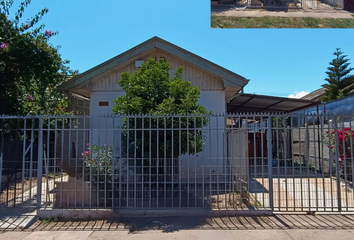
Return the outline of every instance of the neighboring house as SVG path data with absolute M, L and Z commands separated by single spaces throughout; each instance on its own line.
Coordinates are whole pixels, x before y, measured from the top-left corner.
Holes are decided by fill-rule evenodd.
M 327 102 L 323 102 L 316 107 L 312 108 L 307 108 L 304 112 L 318 113 L 317 112 L 321 113 L 323 112 L 327 114 L 352 114 L 354 111 L 354 94 L 352 91 L 350 94 L 342 98 L 334 100 Z M 321 100 L 325 95 L 326 89 L 324 88 L 320 88 L 308 94 L 301 98 L 302 100 L 317 101 L 321 101 Z
M 311 115 L 324 114 L 324 116 L 337 115 L 344 114 L 339 118 L 344 127 L 353 128 L 352 114 L 354 111 L 354 94 L 351 94 L 342 98 L 326 102 L 319 103 L 317 106 L 300 111 L 299 113 L 305 113 L 310 114 L 302 123 L 305 127 L 305 122 L 310 128 L 313 124 L 318 131 L 312 132 L 305 129 L 300 130 L 301 137 L 299 137 L 302 141 L 302 159 L 308 159 L 309 164 L 315 165 L 323 161 L 324 172 L 328 171 L 330 163 L 334 158 L 334 156 L 329 149 L 328 146 L 319 140 L 319 136 L 327 136 L 326 132 L 333 127 L 332 117 L 321 117 L 321 121 L 323 121 L 324 125 L 317 125 L 318 118 L 314 119 Z M 326 88 L 321 88 L 312 92 L 301 98 L 301 99 L 305 100 L 320 101 L 321 98 L 325 96 Z M 300 148 L 295 145 L 294 148 L 294 156 L 300 156 Z M 323 148 L 323 151 L 320 153 L 316 150 Z M 309 139 L 305 144 L 305 139 Z M 298 134 L 294 134 L 294 136 L 299 136 Z
M 321 88 L 319 89 L 318 89 L 302 97 L 301 99 L 307 100 L 311 100 L 320 101 L 322 97 L 324 97 L 326 90 L 325 88 Z
M 318 101 L 323 101 L 321 100 L 326 94 L 326 88 L 322 87 L 302 97 L 301 99 L 305 100 Z M 341 92 L 347 96 L 353 95 L 354 93 L 354 86 L 353 88 L 354 83 L 352 83 L 344 88 L 340 89 Z M 325 102 L 328 103 L 333 101 L 328 101 L 330 102 Z

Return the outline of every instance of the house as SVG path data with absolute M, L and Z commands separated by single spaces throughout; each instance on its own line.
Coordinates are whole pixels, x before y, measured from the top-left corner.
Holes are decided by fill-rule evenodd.
M 173 75 L 179 66 L 183 66 L 184 70 L 182 74 L 182 79 L 191 82 L 191 85 L 196 86 L 202 91 L 198 102 L 214 114 L 225 114 L 227 111 L 227 101 L 243 90 L 244 86 L 249 82 L 246 78 L 228 70 L 162 39 L 157 37 L 154 37 L 87 71 L 65 83 L 60 86 L 59 90 L 67 93 L 71 96 L 81 96 L 90 100 L 90 118 L 87 122 L 78 124 L 78 136 L 75 132 L 70 135 L 64 133 L 64 142 L 70 142 L 73 149 L 79 150 L 70 152 L 76 154 L 64 153 L 65 156 L 78 157 L 85 149 L 86 143 L 95 144 L 101 146 L 107 144 L 114 147 L 114 154 L 120 157 L 123 148 L 120 144 L 121 138 L 120 120 L 112 116 L 113 100 L 120 96 L 124 95 L 124 91 L 118 85 L 122 72 L 133 73 L 138 70 L 142 63 L 153 56 L 156 60 L 163 58 L 170 64 L 171 70 L 171 75 Z M 211 159 L 208 165 L 222 166 L 219 161 L 225 158 L 226 154 L 225 129 L 225 122 L 224 118 L 211 118 L 209 123 L 210 129 L 204 136 L 207 139 L 205 147 L 206 151 L 201 154 L 196 155 L 192 153 L 185 157 L 189 160 L 183 161 L 183 156 L 180 157 L 180 168 L 185 162 L 187 170 L 189 163 L 199 167 L 203 158 Z M 87 131 L 80 131 L 80 128 L 87 128 Z M 64 147 L 63 151 L 67 151 Z
M 302 97 L 301 99 L 308 100 L 313 100 L 320 101 L 322 97 L 326 96 L 325 95 L 326 89 L 322 87 L 323 88 L 320 88 Z
M 60 89 L 70 94 L 70 101 L 83 105 L 82 113 L 89 100 L 90 116 L 37 116 L 38 122 L 53 123 L 45 127 L 32 128 L 31 134 L 38 130 L 38 156 L 33 155 L 33 138 L 23 145 L 24 166 L 29 163 L 39 177 L 45 172 L 47 177 L 53 171 L 55 177 L 59 166 L 69 177 L 64 175 L 46 182 L 46 187 L 39 182 L 43 179 L 38 177 L 37 194 L 37 208 L 45 201 L 45 206 L 54 202 L 54 207 L 65 208 L 102 208 L 148 209 L 184 207 L 224 209 L 247 206 L 267 208 L 274 201 L 265 184 L 268 180 L 256 183 L 256 177 L 268 178 L 264 169 L 269 169 L 270 159 L 276 158 L 278 162 L 287 162 L 293 141 L 292 129 L 285 125 L 272 130 L 272 120 L 284 122 L 278 115 L 266 113 L 269 111 L 281 113 L 294 111 L 317 104 L 312 101 L 283 98 L 240 93 L 249 80 L 161 39 L 155 37 L 135 47 L 63 84 Z M 172 65 L 172 75 L 179 65 L 185 68 L 182 78 L 189 81 L 202 90 L 200 101 L 207 109 L 219 114 L 205 117 L 207 122 L 197 127 L 196 120 L 203 122 L 204 118 L 185 116 L 153 117 L 131 116 L 113 116 L 111 111 L 113 99 L 124 94 L 118 83 L 122 72 L 134 73 L 149 57 L 164 58 Z M 136 124 L 132 127 L 121 125 L 128 118 L 128 122 L 141 121 L 140 127 Z M 221 115 L 227 112 L 237 113 L 244 112 L 262 113 L 260 114 Z M 198 151 L 190 151 L 189 144 L 199 145 Z M 181 152 L 182 138 L 187 151 Z M 152 156 L 151 150 L 153 144 L 157 154 Z M 37 157 L 37 167 L 31 163 Z M 24 124 L 24 131 L 29 132 L 26 126 L 26 118 Z M 50 188 L 53 182 L 56 186 L 54 191 Z M 296 143 L 302 143 L 300 139 L 296 139 Z M 91 148 L 86 153 L 88 143 Z M 175 148 L 180 151 L 174 155 Z M 179 127 L 184 120 L 185 126 Z M 269 149 L 276 150 L 274 155 Z M 146 121 L 149 127 L 143 127 Z M 299 157 L 304 156 L 300 150 Z M 263 203 L 259 207 L 258 200 Z M 27 167 L 23 173 L 28 172 Z
M 64 137 L 64 142 L 70 142 L 74 149 L 80 149 L 75 152 L 78 158 L 85 149 L 86 143 L 101 145 L 107 144 L 114 147 L 115 155 L 121 156 L 120 140 L 121 136 L 120 121 L 112 116 L 112 101 L 118 97 L 125 94 L 118 84 L 122 72 L 133 73 L 138 70 L 142 62 L 147 61 L 149 57 L 163 58 L 171 65 L 171 74 L 172 76 L 179 66 L 185 67 L 181 78 L 191 82 L 192 86 L 197 86 L 201 91 L 199 103 L 215 114 L 219 114 L 243 112 L 288 112 L 312 106 L 314 102 L 310 101 L 249 94 L 242 93 L 245 86 L 249 81 L 245 78 L 162 39 L 155 36 L 133 48 L 89 70 L 61 85 L 59 89 L 66 92 L 70 95 L 81 96 L 90 100 L 90 122 L 78 124 L 78 128 L 87 128 L 85 137 L 78 131 L 79 136 L 73 133 Z M 222 166 L 227 165 L 223 163 L 228 155 L 236 155 L 241 159 L 248 157 L 247 138 L 247 130 L 238 131 L 233 138 L 229 141 L 226 129 L 228 124 L 224 117 L 211 117 L 209 124 L 209 128 L 205 130 L 205 150 L 199 154 L 189 154 L 189 156 L 179 156 L 180 166 L 186 163 L 185 169 L 189 169 L 191 164 L 201 170 L 206 158 L 208 161 L 207 166 L 215 166 L 220 170 L 224 170 Z M 237 151 L 230 152 L 226 144 L 233 141 L 237 142 Z M 247 124 L 241 124 L 245 126 L 232 127 L 231 131 L 241 127 L 244 128 Z M 64 153 L 65 157 L 71 153 Z M 82 141 L 77 139 L 86 139 Z

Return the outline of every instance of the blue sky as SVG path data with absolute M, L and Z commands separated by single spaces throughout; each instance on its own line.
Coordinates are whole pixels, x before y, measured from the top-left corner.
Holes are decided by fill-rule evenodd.
M 58 1 L 38 0 L 33 0 L 25 13 L 24 20 L 45 7 L 49 7 L 49 13 L 40 21 L 46 25 L 45 29 L 60 32 L 50 40 L 53 45 L 61 45 L 61 51 L 62 57 L 71 61 L 70 67 L 83 72 L 129 49 L 154 36 L 162 38 L 187 50 L 249 79 L 249 83 L 245 88 L 245 92 L 286 97 L 294 93 L 303 91 L 310 92 L 317 89 L 324 83 L 326 69 L 333 58 L 332 54 L 336 48 L 341 48 L 350 59 L 354 68 L 354 30 L 350 29 L 339 30 L 333 29 L 210 29 L 210 1 L 204 0 L 158 0 L 150 1 L 142 0 L 128 1 L 106 0 L 97 1 L 87 0 L 62 0 Z M 12 12 L 16 10 L 21 1 L 15 0 Z

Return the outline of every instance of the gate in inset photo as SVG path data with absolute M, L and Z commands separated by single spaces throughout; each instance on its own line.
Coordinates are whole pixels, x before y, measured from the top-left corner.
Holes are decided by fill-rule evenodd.
M 249 6 L 252 7 L 272 7 L 289 8 L 293 8 L 314 9 L 343 9 L 344 4 L 344 0 L 250 0 L 250 2 Z
M 250 7 L 274 7 L 291 8 L 301 8 L 301 3 L 297 0 L 250 0 Z
M 218 0 L 218 4 L 231 5 L 235 5 L 238 0 Z
M 349 11 L 354 12 L 354 1 L 350 0 L 344 0 L 344 10 L 345 10 Z
M 344 5 L 344 0 L 298 0 L 302 2 L 302 8 L 307 9 L 343 9 Z

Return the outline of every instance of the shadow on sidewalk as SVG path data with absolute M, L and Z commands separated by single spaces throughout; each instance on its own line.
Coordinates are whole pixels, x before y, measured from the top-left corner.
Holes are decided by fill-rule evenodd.
M 32 225 L 38 219 L 36 215 L 36 211 L 34 209 L 28 208 L 24 208 L 4 207 L 0 207 L 0 231 L 7 230 L 21 230 L 26 229 Z
M 291 214 L 279 214 L 271 216 L 241 216 L 219 217 L 208 218 L 204 217 L 138 217 L 122 218 L 107 220 L 73 221 L 61 219 L 51 219 L 39 220 L 32 225 L 29 229 L 31 231 L 72 231 L 76 230 L 81 231 L 115 231 L 119 230 L 126 231 L 130 233 L 135 233 L 143 231 L 156 230 L 164 232 L 171 232 L 194 229 L 203 230 L 233 230 L 290 229 L 321 229 L 325 230 L 332 229 L 354 229 L 354 215 L 343 215 L 339 214 L 317 215 Z

